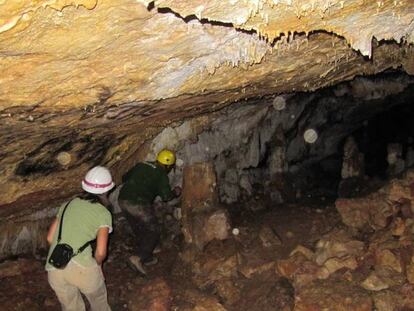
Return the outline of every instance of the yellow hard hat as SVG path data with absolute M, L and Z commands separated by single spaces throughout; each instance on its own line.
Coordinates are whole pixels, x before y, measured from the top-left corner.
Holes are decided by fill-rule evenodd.
M 172 165 L 174 164 L 176 159 L 175 156 L 174 152 L 171 151 L 167 149 L 164 149 L 158 153 L 157 157 L 157 161 L 162 164 L 167 165 Z

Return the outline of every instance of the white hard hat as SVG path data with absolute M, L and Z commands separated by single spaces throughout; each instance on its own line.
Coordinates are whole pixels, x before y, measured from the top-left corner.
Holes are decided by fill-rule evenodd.
M 100 166 L 96 166 L 88 171 L 85 177 L 82 181 L 82 188 L 87 192 L 94 194 L 102 194 L 107 192 L 112 189 L 115 185 L 112 179 L 111 174 L 107 168 Z

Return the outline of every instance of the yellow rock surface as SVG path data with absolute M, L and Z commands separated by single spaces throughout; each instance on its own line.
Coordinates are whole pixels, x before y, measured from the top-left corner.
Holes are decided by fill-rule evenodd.
M 2 146 L 0 161 L 0 206 L 5 205 L 43 191 L 66 194 L 78 191 L 78 180 L 93 162 L 104 162 L 123 171 L 137 156 L 136 151 L 148 149 L 148 140 L 167 124 L 212 111 L 238 100 L 254 96 L 305 90 L 313 90 L 364 74 L 374 74 L 389 68 L 403 67 L 408 73 L 414 73 L 414 48 L 408 44 L 414 40 L 414 6 L 412 0 L 330 0 L 230 0 L 226 1 L 176 0 L 145 1 L 141 0 L 0 0 L 0 142 Z M 62 151 L 68 154 L 62 167 Z M 380 40 L 394 40 L 387 45 Z

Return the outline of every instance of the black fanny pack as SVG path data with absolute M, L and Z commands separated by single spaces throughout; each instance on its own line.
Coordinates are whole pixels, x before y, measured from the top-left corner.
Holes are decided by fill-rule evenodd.
M 93 240 L 86 242 L 82 247 L 81 246 L 75 254 L 73 249 L 70 245 L 63 243 L 59 243 L 61 239 L 62 228 L 63 218 L 65 212 L 70 202 L 68 202 L 63 210 L 60 222 L 59 229 L 59 233 L 57 241 L 57 244 L 53 250 L 50 257 L 48 261 L 53 267 L 60 269 L 64 269 L 72 258 L 82 252 Z

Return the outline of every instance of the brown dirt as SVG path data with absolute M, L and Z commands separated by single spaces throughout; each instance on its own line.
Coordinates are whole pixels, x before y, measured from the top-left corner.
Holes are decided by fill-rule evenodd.
M 171 289 L 171 310 L 192 310 L 199 300 L 204 298 L 213 299 L 230 311 L 257 310 L 263 311 L 272 310 L 291 310 L 294 297 L 294 289 L 288 281 L 268 271 L 257 273 L 248 278 L 239 273 L 217 282 L 208 282 L 202 286 L 195 284 L 192 268 L 181 259 L 180 252 L 183 248 L 182 236 L 173 237 L 167 230 L 158 258 L 160 263 L 148 268 L 148 279 L 140 277 L 127 266 L 126 260 L 132 253 L 132 244 L 127 227 L 122 219 L 118 219 L 110 243 L 110 255 L 104 267 L 110 303 L 113 311 L 130 310 L 131 297 L 152 280 L 163 279 Z M 259 258 L 263 261 L 274 261 L 285 257 L 299 244 L 311 248 L 322 235 L 340 224 L 340 218 L 332 204 L 322 202 L 272 207 L 265 201 L 257 200 L 244 203 L 245 207 L 229 207 L 232 217 L 232 226 L 241 230 L 239 235 L 227 241 L 209 243 L 203 255 L 207 260 L 210 256 L 230 252 L 234 250 L 247 258 Z M 59 304 L 53 292 L 48 285 L 46 272 L 40 267 L 31 272 L 0 278 L 0 310 L 45 311 L 60 310 Z M 265 224 L 273 229 L 282 242 L 280 246 L 264 248 L 258 237 L 258 233 Z M 259 212 L 250 212 L 246 207 L 253 204 L 265 207 Z M 43 261 L 31 258 L 32 262 L 43 265 Z

